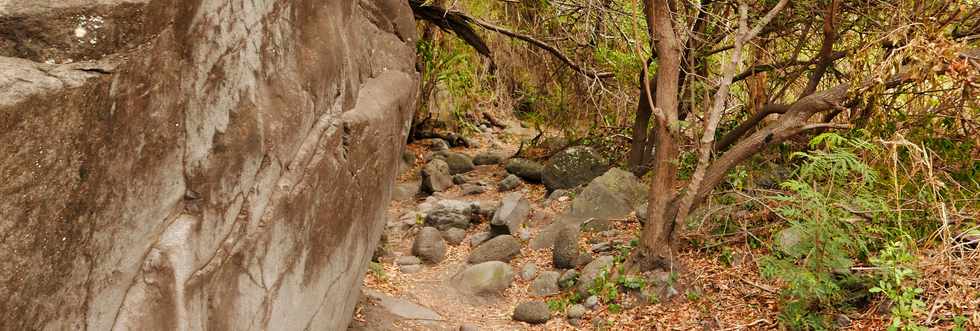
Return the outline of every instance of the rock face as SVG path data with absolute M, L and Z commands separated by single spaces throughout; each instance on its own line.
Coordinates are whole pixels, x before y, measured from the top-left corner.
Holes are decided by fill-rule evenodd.
M 552 156 L 544 165 L 542 176 L 543 182 L 549 191 L 560 189 L 569 189 L 589 182 L 593 179 L 603 174 L 608 168 L 606 160 L 591 148 L 584 146 L 576 146 L 564 150 Z
M 0 316 L 0 329 L 279 330 L 342 330 L 349 323 L 366 266 L 384 228 L 384 208 L 388 203 L 418 85 L 414 67 L 415 24 L 407 2 L 391 0 L 332 1 L 150 0 L 9 0 L 0 5 L 0 217 Z M 77 62 L 59 66 L 69 57 Z

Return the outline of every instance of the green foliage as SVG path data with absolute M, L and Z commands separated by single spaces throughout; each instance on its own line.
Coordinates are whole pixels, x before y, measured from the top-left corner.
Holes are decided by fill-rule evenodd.
M 891 311 L 892 322 L 889 326 L 889 330 L 926 330 L 919 326 L 915 323 L 914 316 L 925 308 L 925 303 L 918 297 L 923 293 L 922 289 L 909 284 L 914 278 L 917 272 L 911 267 L 914 257 L 907 249 L 905 244 L 901 242 L 895 242 L 885 247 L 878 256 L 870 260 L 879 268 L 879 277 L 877 285 L 869 290 L 872 293 L 880 293 L 886 296 L 893 304 Z
M 383 267 L 383 265 L 377 262 L 369 262 L 369 270 L 373 275 L 377 279 L 382 282 L 387 281 L 387 276 Z
M 796 153 L 795 157 L 803 159 L 798 178 L 784 182 L 781 186 L 793 193 L 788 195 L 780 195 L 769 198 L 783 205 L 775 210 L 791 224 L 776 236 L 779 250 L 761 260 L 760 270 L 764 277 L 782 279 L 787 285 L 781 295 L 783 304 L 780 320 L 793 329 L 822 329 L 826 327 L 827 312 L 844 307 L 853 296 L 850 289 L 860 286 L 860 280 L 849 273 L 854 260 L 867 256 L 868 249 L 865 232 L 869 227 L 865 224 L 856 224 L 851 209 L 874 210 L 883 203 L 873 191 L 877 173 L 858 158 L 857 153 L 871 149 L 871 145 L 859 139 L 850 139 L 831 133 L 816 136 L 810 146 L 824 148 L 807 153 Z

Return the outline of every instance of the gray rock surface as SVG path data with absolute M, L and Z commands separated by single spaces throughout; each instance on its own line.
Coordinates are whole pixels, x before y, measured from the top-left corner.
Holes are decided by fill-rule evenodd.
M 447 248 L 445 240 L 443 239 L 439 230 L 433 227 L 425 227 L 420 230 L 416 237 L 412 247 L 412 254 L 418 257 L 423 261 L 427 263 L 438 263 L 444 260 Z
M 439 159 L 435 159 L 428 162 L 421 171 L 421 188 L 423 192 L 430 193 L 445 191 L 447 189 L 453 186 L 453 183 L 448 164 L 443 160 Z
M 480 232 L 470 237 L 469 243 L 471 247 L 476 247 L 483 243 L 489 239 L 490 239 L 491 235 L 489 232 Z
M 520 304 L 516 307 L 512 316 L 514 320 L 534 324 L 541 324 L 547 322 L 551 317 L 551 313 L 547 304 L 543 302 L 535 301 L 533 302 L 525 302 Z
M 441 233 L 445 241 L 450 245 L 455 246 L 461 244 L 465 238 L 466 232 L 462 229 L 453 227 L 446 230 Z
M 465 229 L 469 228 L 473 215 L 471 211 L 461 211 L 457 209 L 441 207 L 437 207 L 428 213 L 425 218 L 425 224 L 436 228 L 440 230 L 447 230 L 450 228 L 456 228 Z
M 498 261 L 507 262 L 516 256 L 520 254 L 520 244 L 514 236 L 506 235 L 500 235 L 484 242 L 471 251 L 468 262 L 472 264 L 477 264 L 489 261 Z
M 472 159 L 468 155 L 460 153 L 448 151 L 442 151 L 434 154 L 434 159 L 441 159 L 445 161 L 449 168 L 450 174 L 460 174 L 469 172 L 475 169 Z
M 524 264 L 521 268 L 520 276 L 522 280 L 528 281 L 534 279 L 538 271 L 537 266 L 533 263 L 529 262 Z
M 586 314 L 587 310 L 585 306 L 581 304 L 576 304 L 569 306 L 566 313 L 568 318 L 573 319 L 577 319 L 581 318 Z
M 383 0 L 306 2 L 223 0 L 152 1 L 138 0 L 7 0 L 0 3 L 0 187 L 0 262 L 0 330 L 202 330 L 343 330 L 351 320 L 365 270 L 385 225 L 385 217 L 418 87 L 415 59 L 416 31 L 411 9 L 405 1 Z
M 473 159 L 473 163 L 476 165 L 489 165 L 498 164 L 508 157 L 506 153 L 499 151 L 487 151 L 477 154 Z
M 541 273 L 538 277 L 534 279 L 529 287 L 529 292 L 534 295 L 539 296 L 544 296 L 556 294 L 560 291 L 559 285 L 560 273 L 555 271 L 546 271 Z
M 428 308 L 409 301 L 393 297 L 375 290 L 368 289 L 363 294 L 376 303 L 388 312 L 400 318 L 408 320 L 420 320 L 441 321 L 445 319 L 434 311 Z
M 509 175 L 499 182 L 497 186 L 499 191 L 503 192 L 504 191 L 509 191 L 514 189 L 518 187 L 521 183 L 521 179 L 517 176 L 513 174 L 507 174 Z
M 630 214 L 647 199 L 647 188 L 632 173 L 616 168 L 612 168 L 588 184 L 573 200 L 569 211 L 570 215 L 583 221 L 592 218 L 604 219 L 617 218 L 624 218 Z
M 590 295 L 590 296 L 586 298 L 584 302 L 584 306 L 589 309 L 595 309 L 598 305 L 599 304 L 599 300 L 598 296 L 594 295 Z
M 591 262 L 583 268 L 576 286 L 576 289 L 579 294 L 584 296 L 589 294 L 588 291 L 593 285 L 596 279 L 603 270 L 611 271 L 614 260 L 612 256 L 600 256 Z
M 457 275 L 453 277 L 452 282 L 455 287 L 464 292 L 477 295 L 490 295 L 497 294 L 510 286 L 514 278 L 514 270 L 506 263 L 498 261 L 491 261 L 469 266 Z
M 537 162 L 525 159 L 517 158 L 512 158 L 506 163 L 505 168 L 508 172 L 517 176 L 528 182 L 539 183 L 542 181 L 542 177 L 543 165 Z
M 487 191 L 486 187 L 481 185 L 465 183 L 466 184 L 462 184 L 460 188 L 463 195 L 476 195 L 484 193 Z
M 559 279 L 559 287 L 563 289 L 570 288 L 577 284 L 579 279 L 581 275 L 577 270 L 573 269 L 569 269 L 562 273 Z
M 578 228 L 574 226 L 566 226 L 559 229 L 555 239 L 552 252 L 553 258 L 553 264 L 556 268 L 563 269 L 570 269 L 576 267 L 576 261 L 579 255 L 579 245 L 578 247 L 579 232 Z
M 421 181 L 410 181 L 408 182 L 396 184 L 392 190 L 392 200 L 399 201 L 406 201 L 414 199 L 419 193 L 421 188 Z
M 513 192 L 505 195 L 500 206 L 496 211 L 493 216 L 490 223 L 491 227 L 491 232 L 495 234 L 508 234 L 517 235 L 527 220 L 531 210 L 530 202 L 519 192 Z
M 542 176 L 542 181 L 549 191 L 560 189 L 567 189 L 588 183 L 595 178 L 605 173 L 608 168 L 608 161 L 592 149 L 585 146 L 575 146 L 563 150 L 550 157 L 544 165 Z

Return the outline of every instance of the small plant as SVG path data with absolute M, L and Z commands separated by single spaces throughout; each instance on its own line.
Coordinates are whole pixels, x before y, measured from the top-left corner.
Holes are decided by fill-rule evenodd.
M 699 301 L 701 298 L 701 293 L 698 291 L 692 289 L 688 289 L 685 294 L 687 299 L 690 301 Z
M 387 281 L 387 277 L 382 264 L 381 264 L 377 262 L 370 262 L 369 267 L 369 269 L 373 276 L 380 281 L 384 282 Z
M 547 300 L 547 304 L 550 310 L 554 312 L 563 312 L 569 305 L 568 299 L 564 298 L 555 298 Z
M 923 293 L 923 289 L 907 284 L 916 276 L 916 271 L 909 266 L 915 259 L 902 242 L 895 242 L 883 249 L 878 257 L 870 259 L 879 269 L 880 277 L 876 286 L 870 289 L 870 293 L 881 293 L 894 303 L 891 310 L 892 322 L 889 326 L 889 330 L 925 330 L 925 328 L 917 325 L 914 320 L 916 314 L 925 308 L 925 303 L 918 297 Z
M 612 305 L 611 303 L 608 307 L 609 312 L 615 314 L 619 314 L 621 311 L 622 313 L 622 306 L 618 304 L 614 303 Z

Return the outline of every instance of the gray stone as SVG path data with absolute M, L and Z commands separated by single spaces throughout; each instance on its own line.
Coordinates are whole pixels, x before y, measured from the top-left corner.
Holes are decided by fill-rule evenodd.
M 487 191 L 486 187 L 481 185 L 465 183 L 465 184 L 461 185 L 461 193 L 464 195 L 475 195 L 484 193 Z
M 418 257 L 410 255 L 405 255 L 407 256 L 399 256 L 395 261 L 396 264 L 401 266 L 408 265 L 416 265 L 421 264 L 421 261 Z
M 469 228 L 471 220 L 471 216 L 449 208 L 437 208 L 428 213 L 425 218 L 425 224 L 428 226 L 434 227 L 440 230 L 446 230 L 450 228 L 456 228 L 465 229 Z
M 591 254 L 585 253 L 581 253 L 583 254 L 579 254 L 575 260 L 575 266 L 578 267 L 586 265 L 594 260 L 593 256 Z
M 522 279 L 526 281 L 531 280 L 534 278 L 537 273 L 537 266 L 533 263 L 526 263 L 522 266 L 520 275 Z
M 433 159 L 443 159 L 448 165 L 450 174 L 460 174 L 469 172 L 475 169 L 475 167 L 470 157 L 464 154 L 450 151 L 442 151 L 434 154 Z
M 574 269 L 570 269 L 562 273 L 559 279 L 558 284 L 560 288 L 565 289 L 573 287 L 578 281 L 580 277 L 580 273 Z
M 480 232 L 471 236 L 469 242 L 471 247 L 476 247 L 483 243 L 489 239 L 491 235 L 489 232 Z
M 424 146 L 428 147 L 429 150 L 434 152 L 445 151 L 449 149 L 449 144 L 444 140 L 440 138 L 431 138 L 427 139 L 424 139 L 420 141 Z
M 506 153 L 499 151 L 487 151 L 477 154 L 473 159 L 473 163 L 476 165 L 487 165 L 498 164 L 508 157 Z
M 589 309 L 594 309 L 598 306 L 599 302 L 599 300 L 598 296 L 594 295 L 589 295 L 584 302 L 584 306 Z
M 453 186 L 452 180 L 448 165 L 445 161 L 436 159 L 428 162 L 421 171 L 421 190 L 427 193 L 441 192 Z
M 478 204 L 478 214 L 488 218 L 492 217 L 495 212 L 499 208 L 500 204 L 499 202 L 489 201 L 479 201 Z
M 467 261 L 472 264 L 477 264 L 489 261 L 498 261 L 507 262 L 516 256 L 520 254 L 520 243 L 513 236 L 507 235 L 501 235 L 486 241 L 473 249 Z
M 411 181 L 408 182 L 396 184 L 392 191 L 392 199 L 396 201 L 406 201 L 414 199 L 418 195 L 420 191 L 421 185 L 420 181 Z
M 614 250 L 614 248 L 610 243 L 604 242 L 600 242 L 602 243 L 593 244 L 590 248 L 592 252 L 597 253 L 609 252 Z
M 595 178 L 603 174 L 608 168 L 608 161 L 592 149 L 585 146 L 575 146 L 561 151 L 550 157 L 544 165 L 542 176 L 542 180 L 546 187 L 551 191 L 558 189 L 567 189 L 588 183 Z
M 582 223 L 580 227 L 585 231 L 594 232 L 599 232 L 606 231 L 612 229 L 614 225 L 612 220 L 606 219 L 595 218 L 591 218 Z
M 800 249 L 802 245 L 802 237 L 804 233 L 803 229 L 797 226 L 791 226 L 778 232 L 776 236 L 776 245 L 779 250 L 785 254 L 792 256 L 801 256 L 804 252 Z
M 433 227 L 425 227 L 420 230 L 415 239 L 415 241 L 412 247 L 412 254 L 419 257 L 423 261 L 427 263 L 438 263 L 444 260 L 446 252 L 446 244 L 439 231 L 439 230 Z
M 572 226 L 564 226 L 566 227 L 560 228 L 555 238 L 554 244 L 552 252 L 553 256 L 553 263 L 556 268 L 565 269 L 570 269 L 576 267 L 576 260 L 579 255 L 579 248 L 578 244 L 579 232 L 577 228 Z
M 462 291 L 473 294 L 480 295 L 486 295 L 499 293 L 510 286 L 514 278 L 514 273 L 511 267 L 506 263 L 498 261 L 491 261 L 473 265 L 468 267 L 453 278 L 453 284 Z
M 556 294 L 560 291 L 559 285 L 560 273 L 553 271 L 544 271 L 529 285 L 529 290 L 532 295 L 541 296 L 546 296 Z
M 499 182 L 497 187 L 499 191 L 507 191 L 512 190 L 518 187 L 521 183 L 521 179 L 517 176 L 513 174 L 507 174 L 509 175 Z
M 648 204 L 649 203 L 645 202 L 644 203 L 638 206 L 635 211 L 637 219 L 642 223 L 645 224 L 647 220 L 648 212 Z
M 533 302 L 527 302 L 519 304 L 515 309 L 512 317 L 514 320 L 533 324 L 541 324 L 547 322 L 551 317 L 551 313 L 547 304 L 543 302 L 535 301 Z
M 452 180 L 454 184 L 459 185 L 463 184 L 468 182 L 468 180 L 464 175 L 460 174 L 456 174 L 452 176 Z
M 612 168 L 603 175 L 598 177 L 583 189 L 572 201 L 569 214 L 584 221 L 591 218 L 604 219 L 618 219 L 627 217 L 647 199 L 647 188 L 633 174 L 617 168 Z
M 504 196 L 500 206 L 496 211 L 490 223 L 491 227 L 491 232 L 495 234 L 518 234 L 524 224 L 527 220 L 531 209 L 529 201 L 519 192 L 512 192 Z
M 517 176 L 529 182 L 540 183 L 542 179 L 542 175 L 543 167 L 540 163 L 525 159 L 517 158 L 512 158 L 506 163 L 505 168 L 508 172 Z
M 591 262 L 583 268 L 582 273 L 577 284 L 576 290 L 579 294 L 584 296 L 589 294 L 588 291 L 593 285 L 595 280 L 603 270 L 610 272 L 613 265 L 614 259 L 612 256 L 600 256 L 600 257 Z
M 585 306 L 581 304 L 574 304 L 567 309 L 567 317 L 571 319 L 577 319 L 581 318 L 586 314 L 587 310 Z
M 442 321 L 445 319 L 434 311 L 430 309 L 408 301 L 390 296 L 374 290 L 368 289 L 363 294 L 377 303 L 384 309 L 393 315 L 403 319 L 412 320 Z
M 466 234 L 465 230 L 458 228 L 450 228 L 442 232 L 443 237 L 449 245 L 456 246 L 463 242 Z

